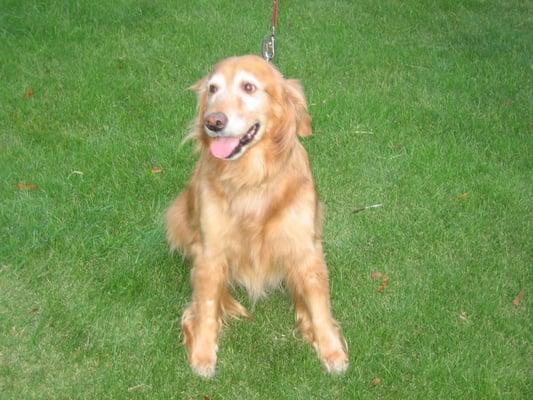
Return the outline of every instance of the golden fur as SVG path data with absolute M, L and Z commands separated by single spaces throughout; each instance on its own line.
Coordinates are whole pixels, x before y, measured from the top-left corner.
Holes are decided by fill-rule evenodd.
M 230 294 L 232 283 L 242 285 L 255 300 L 283 281 L 291 292 L 295 305 L 297 326 L 302 336 L 314 346 L 322 363 L 328 372 L 343 372 L 348 366 L 347 353 L 340 330 L 331 315 L 327 271 L 321 243 L 321 212 L 306 152 L 297 137 L 311 135 L 310 121 L 302 88 L 296 80 L 285 79 L 272 65 L 255 56 L 231 57 L 216 65 L 211 73 L 192 87 L 198 94 L 198 116 L 191 136 L 198 141 L 200 156 L 188 185 L 171 206 L 166 215 L 168 241 L 172 249 L 178 249 L 192 260 L 192 301 L 183 314 L 182 325 L 190 365 L 197 374 L 208 377 L 215 372 L 218 333 L 226 317 L 247 316 L 247 311 Z M 238 123 L 258 124 L 256 139 L 232 160 L 216 158 L 210 151 L 213 139 L 204 125 L 206 116 L 214 112 L 227 114 L 239 119 Z M 254 85 L 245 87 L 246 82 L 237 82 L 244 77 L 253 79 Z

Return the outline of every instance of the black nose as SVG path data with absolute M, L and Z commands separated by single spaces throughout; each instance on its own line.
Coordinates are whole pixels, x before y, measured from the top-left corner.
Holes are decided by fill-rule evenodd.
M 226 115 L 224 113 L 220 112 L 215 112 L 210 114 L 205 117 L 205 125 L 208 129 L 212 131 L 217 132 L 224 129 L 227 124 L 228 120 Z

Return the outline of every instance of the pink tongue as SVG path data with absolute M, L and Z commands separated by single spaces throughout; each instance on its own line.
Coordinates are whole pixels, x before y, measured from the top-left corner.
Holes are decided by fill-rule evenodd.
M 232 152 L 239 144 L 239 138 L 233 137 L 220 137 L 212 140 L 210 146 L 210 150 L 213 156 L 223 159 L 228 157 Z

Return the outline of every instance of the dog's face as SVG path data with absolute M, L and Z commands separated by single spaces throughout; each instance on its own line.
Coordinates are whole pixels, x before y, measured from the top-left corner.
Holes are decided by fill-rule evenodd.
M 201 141 L 209 150 L 212 156 L 225 160 L 235 160 L 260 143 L 274 143 L 281 147 L 291 134 L 307 135 L 311 133 L 310 118 L 307 112 L 305 99 L 301 87 L 297 81 L 285 79 L 271 64 L 256 56 L 231 57 L 216 65 L 211 73 L 192 87 L 199 95 L 199 114 L 197 124 Z

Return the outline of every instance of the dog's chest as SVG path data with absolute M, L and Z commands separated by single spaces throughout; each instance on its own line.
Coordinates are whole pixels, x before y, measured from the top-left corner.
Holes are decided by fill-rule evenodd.
M 271 207 L 268 195 L 260 190 L 235 197 L 229 204 L 227 212 L 227 219 L 230 229 L 229 235 L 231 239 L 226 242 L 225 252 L 231 273 L 232 279 L 247 289 L 248 293 L 254 298 L 260 297 L 271 287 L 276 286 L 282 278 L 272 250 L 273 244 L 272 236 L 268 227 L 268 214 Z
M 231 198 L 228 209 L 228 217 L 237 223 L 237 227 L 242 227 L 250 225 L 261 224 L 269 207 L 270 200 L 268 194 L 262 190 L 257 190 L 253 191 L 247 191 Z
M 206 214 L 203 220 L 203 232 L 208 235 L 205 245 L 215 249 L 214 253 L 223 255 L 229 269 L 231 280 L 244 286 L 252 297 L 256 298 L 268 292 L 268 288 L 277 286 L 283 279 L 286 273 L 287 260 L 294 255 L 294 249 L 302 246 L 302 237 L 313 236 L 313 220 L 312 215 L 314 199 L 312 190 L 302 191 L 302 179 L 290 181 L 284 180 L 271 182 L 267 185 L 246 190 L 234 191 L 227 187 L 220 187 L 212 191 L 213 195 L 203 204 L 208 204 L 210 212 Z

